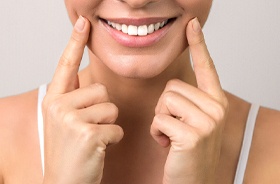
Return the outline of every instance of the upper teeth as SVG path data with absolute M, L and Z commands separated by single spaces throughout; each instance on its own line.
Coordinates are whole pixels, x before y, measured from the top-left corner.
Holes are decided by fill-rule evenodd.
M 147 25 L 136 26 L 132 25 L 130 25 L 115 23 L 110 21 L 106 21 L 108 22 L 106 23 L 115 29 L 116 29 L 123 32 L 124 33 L 129 35 L 140 36 L 144 36 L 148 34 L 150 34 L 159 29 L 163 27 L 167 24 L 167 20 L 164 21 L 153 24 Z

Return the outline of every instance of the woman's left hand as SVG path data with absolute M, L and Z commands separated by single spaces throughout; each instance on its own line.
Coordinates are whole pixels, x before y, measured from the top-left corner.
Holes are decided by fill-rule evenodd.
M 170 150 L 165 164 L 163 180 L 163 184 L 203 184 L 214 183 L 215 173 L 219 159 L 221 146 L 222 134 L 228 109 L 228 101 L 220 84 L 218 75 L 206 46 L 203 34 L 197 17 L 189 22 L 186 30 L 186 34 L 188 39 L 189 47 L 193 60 L 194 70 L 197 82 L 197 88 L 179 80 L 173 80 L 169 81 L 157 104 L 155 116 L 151 128 L 151 133 L 154 139 L 161 145 L 165 147 L 170 146 Z

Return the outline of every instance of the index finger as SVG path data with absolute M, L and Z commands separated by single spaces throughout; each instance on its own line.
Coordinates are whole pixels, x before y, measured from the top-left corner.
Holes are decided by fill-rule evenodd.
M 187 35 L 189 46 L 189 47 L 193 62 L 194 70 L 196 76 L 198 88 L 202 90 L 210 95 L 214 97 L 219 97 L 221 94 L 222 90 L 217 72 L 216 71 L 213 61 L 210 55 L 205 42 L 203 33 L 199 22 L 197 18 L 194 18 L 194 19 L 190 21 L 187 27 Z
M 84 18 L 81 15 L 75 24 L 70 40 L 60 59 L 48 91 L 52 93 L 61 94 L 66 93 L 73 90 L 77 88 L 77 84 L 78 80 L 77 75 L 82 57 L 83 55 L 84 49 L 88 39 L 90 26 L 89 21 Z

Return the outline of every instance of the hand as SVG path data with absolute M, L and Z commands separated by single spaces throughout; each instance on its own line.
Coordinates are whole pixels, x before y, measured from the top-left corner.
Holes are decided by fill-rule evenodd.
M 43 103 L 44 130 L 45 136 L 45 168 L 44 183 L 56 183 L 79 184 L 77 183 L 99 184 L 102 178 L 104 162 L 105 150 L 107 145 L 119 142 L 123 136 L 123 130 L 118 126 L 113 124 L 118 116 L 118 110 L 116 106 L 110 102 L 106 88 L 100 84 L 94 84 L 83 88 L 79 88 L 79 82 L 77 74 L 85 46 L 87 42 L 90 28 L 89 22 L 81 16 L 76 23 L 70 40 L 61 58 Z
M 228 103 L 220 84 L 219 79 L 212 60 L 206 46 L 201 28 L 197 18 L 189 22 L 186 30 L 189 46 L 193 61 L 195 75 L 197 80 L 197 88 L 190 85 L 179 80 L 173 80 L 169 81 L 158 102 L 155 112 L 156 112 L 151 128 L 151 134 L 156 141 L 161 145 L 165 147 L 170 146 L 170 150 L 165 164 L 163 182 L 165 184 L 201 184 L 214 183 L 214 176 L 220 154 L 222 133 L 228 109 Z

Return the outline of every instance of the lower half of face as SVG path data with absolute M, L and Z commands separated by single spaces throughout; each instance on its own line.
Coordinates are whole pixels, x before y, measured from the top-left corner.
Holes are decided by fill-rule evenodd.
M 212 1 L 210 0 L 121 0 L 64 0 L 71 20 L 74 25 L 79 15 L 86 17 L 91 23 L 91 31 L 88 46 L 91 52 L 108 68 L 115 73 L 122 76 L 132 78 L 150 78 L 158 75 L 167 69 L 183 52 L 187 48 L 186 27 L 189 21 L 194 17 L 198 17 L 203 26 L 208 16 Z

